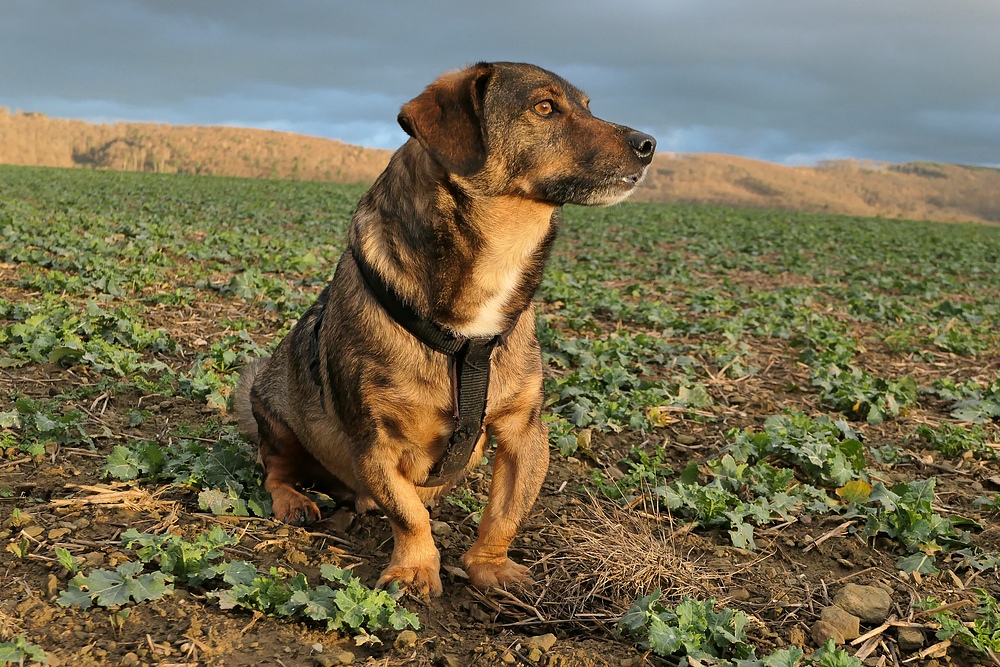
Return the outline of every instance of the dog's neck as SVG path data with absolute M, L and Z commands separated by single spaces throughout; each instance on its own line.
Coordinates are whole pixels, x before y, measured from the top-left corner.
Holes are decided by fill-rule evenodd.
M 470 195 L 433 161 L 413 139 L 395 153 L 386 169 L 359 204 L 351 226 L 351 243 L 400 295 L 427 318 L 464 336 L 488 336 L 500 333 L 512 324 L 515 317 L 527 307 L 542 278 L 542 270 L 556 233 L 558 218 L 556 206 L 513 195 L 486 196 Z

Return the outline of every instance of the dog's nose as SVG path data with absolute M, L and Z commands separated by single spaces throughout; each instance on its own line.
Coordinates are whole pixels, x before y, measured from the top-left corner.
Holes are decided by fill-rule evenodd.
M 647 165 L 651 162 L 656 146 L 656 139 L 647 134 L 639 132 L 634 132 L 629 135 L 627 140 L 630 146 L 643 164 Z

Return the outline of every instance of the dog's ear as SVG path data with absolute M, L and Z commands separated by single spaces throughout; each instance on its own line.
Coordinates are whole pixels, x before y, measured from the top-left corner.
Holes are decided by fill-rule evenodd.
M 470 176 L 480 171 L 486 162 L 487 153 L 483 123 L 483 99 L 493 69 L 487 64 L 481 63 L 472 67 L 443 75 L 428 87 L 418 96 L 403 106 L 397 119 L 404 131 L 419 142 L 446 170 L 461 176 Z

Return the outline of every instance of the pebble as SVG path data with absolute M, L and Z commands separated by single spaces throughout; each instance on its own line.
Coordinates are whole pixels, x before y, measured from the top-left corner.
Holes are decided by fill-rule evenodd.
M 411 647 L 415 645 L 417 641 L 417 636 L 415 632 L 411 630 L 402 630 L 397 636 L 394 643 L 397 649 L 402 648 Z
M 543 635 L 531 637 L 520 643 L 529 651 L 536 648 L 543 652 L 549 651 L 556 642 L 557 640 L 556 636 L 551 633 Z
M 324 648 L 322 644 L 317 642 L 312 645 L 311 648 L 312 651 L 317 654 L 322 653 Z
M 537 648 L 532 648 L 529 652 L 527 657 L 530 662 L 534 663 L 538 663 L 541 659 L 543 654 L 541 650 Z
M 730 591 L 730 596 L 733 600 L 738 601 L 747 601 L 751 598 L 751 594 L 747 589 L 743 588 L 738 588 Z
M 130 652 L 125 654 L 122 659 L 122 665 L 125 667 L 131 667 L 139 662 L 139 659 L 136 653 Z
M 432 534 L 439 537 L 446 537 L 452 535 L 452 527 L 446 522 L 433 520 L 430 522 Z
M 881 624 L 887 617 L 892 603 L 891 596 L 879 587 L 861 585 L 850 583 L 840 590 L 834 598 L 834 604 L 856 616 L 863 622 L 867 624 Z
M 697 437 L 687 434 L 680 434 L 675 437 L 676 442 L 682 445 L 694 445 L 697 441 Z
M 921 648 L 925 642 L 925 636 L 923 631 L 919 628 L 897 627 L 897 643 L 900 650 L 907 653 L 915 651 Z
M 50 598 L 54 597 L 58 594 L 60 582 L 56 575 L 49 573 L 46 583 L 46 593 Z
M 842 645 L 845 640 L 837 627 L 830 623 L 822 620 L 819 620 L 814 623 L 811 629 L 811 636 L 814 642 L 818 646 L 823 646 L 828 640 L 832 639 L 837 646 Z
M 21 528 L 24 534 L 31 538 L 37 538 L 44 530 L 42 526 L 35 524 Z
M 824 608 L 820 614 L 820 619 L 837 627 L 843 637 L 847 641 L 857 638 L 860 634 L 860 618 L 848 612 L 836 605 L 832 605 Z
M 515 664 L 516 660 L 515 656 L 509 651 L 504 651 L 501 657 L 502 662 L 506 664 Z

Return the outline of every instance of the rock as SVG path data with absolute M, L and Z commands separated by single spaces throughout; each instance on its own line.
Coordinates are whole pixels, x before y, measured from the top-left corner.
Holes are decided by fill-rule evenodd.
M 733 600 L 738 601 L 748 601 L 751 596 L 750 592 L 744 588 L 738 588 L 730 591 L 730 596 Z
M 313 652 L 318 654 L 323 653 L 324 648 L 322 644 L 317 642 L 311 645 L 311 649 Z
M 135 652 L 130 652 L 125 654 L 122 659 L 122 665 L 125 667 L 131 667 L 139 663 L 139 658 Z
M 800 627 L 796 626 L 791 629 L 789 633 L 789 642 L 790 644 L 801 648 L 805 646 L 806 640 L 806 636 L 804 631 Z
M 446 522 L 433 520 L 430 522 L 432 534 L 439 537 L 446 537 L 452 535 L 452 527 Z
M 887 592 L 878 587 L 859 585 L 851 583 L 839 591 L 834 598 L 834 603 L 846 611 L 860 618 L 862 622 L 869 624 L 881 624 L 887 617 L 893 601 Z
M 541 650 L 537 648 L 532 648 L 529 652 L 527 657 L 530 662 L 534 663 L 538 663 L 541 659 L 543 654 Z
M 397 636 L 394 643 L 397 649 L 411 647 L 415 645 L 417 641 L 417 636 L 415 632 L 411 630 L 402 630 Z
M 504 651 L 501 657 L 501 661 L 506 664 L 515 664 L 516 660 L 515 656 L 509 651 Z
M 823 620 L 819 620 L 811 627 L 811 636 L 814 642 L 818 646 L 823 646 L 829 639 L 833 639 L 835 645 L 842 645 L 845 640 L 836 626 Z
M 324 525 L 330 528 L 334 533 L 346 533 L 351 527 L 355 519 L 355 513 L 347 509 L 341 508 L 336 511 L 328 518 L 324 521 Z
M 43 527 L 37 524 L 33 524 L 22 528 L 22 532 L 26 535 L 31 538 L 38 538 L 44 531 Z
M 695 436 L 687 434 L 680 434 L 675 437 L 676 442 L 682 445 L 691 445 L 695 444 L 699 440 Z
M 824 608 L 821 612 L 820 619 L 837 627 L 843 637 L 847 641 L 857 638 L 860 634 L 860 618 L 835 605 Z
M 557 640 L 554 634 L 548 633 L 549 634 L 531 637 L 522 642 L 523 647 L 529 650 L 536 648 L 543 652 L 549 651 L 556 642 Z
M 49 574 L 46 583 L 46 592 L 49 598 L 53 598 L 57 595 L 59 591 L 59 587 L 60 583 L 58 578 L 53 574 Z
M 920 649 L 925 644 L 925 636 L 923 631 L 919 628 L 897 627 L 897 643 L 900 651 L 909 653 Z
M 57 540 L 62 537 L 72 532 L 66 528 L 54 528 L 48 532 L 47 536 L 49 540 Z

